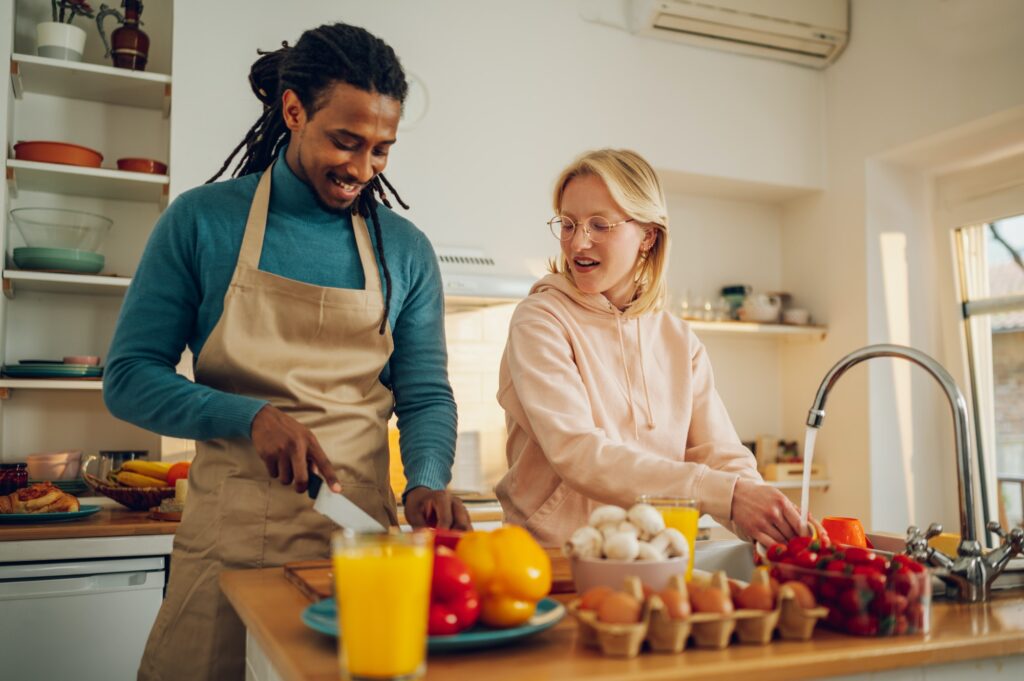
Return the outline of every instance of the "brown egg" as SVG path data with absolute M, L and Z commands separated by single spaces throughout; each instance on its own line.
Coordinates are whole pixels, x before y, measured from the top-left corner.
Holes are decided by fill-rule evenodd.
M 639 601 L 628 594 L 620 592 L 614 592 L 606 597 L 601 603 L 597 612 L 597 619 L 601 622 L 612 624 L 633 624 L 640 621 L 641 605 Z
M 769 585 L 771 590 L 773 601 L 777 599 L 779 593 L 780 587 L 778 580 L 773 577 L 769 577 Z
M 689 617 L 691 610 L 690 602 L 687 596 L 678 590 L 671 588 L 667 588 L 658 593 L 662 601 L 665 605 L 670 618 L 676 620 L 681 620 Z
M 735 603 L 739 594 L 745 587 L 741 584 L 735 580 L 729 579 L 728 583 L 730 594 L 730 596 Z
M 596 611 L 599 607 L 602 601 L 609 595 L 614 593 L 614 589 L 608 586 L 601 585 L 589 589 L 581 595 L 580 609 Z
M 790 581 L 781 585 L 784 587 L 789 586 L 792 590 L 797 604 L 804 610 L 816 607 L 816 600 L 811 590 L 806 585 L 801 582 L 795 581 Z
M 737 607 L 745 609 L 762 610 L 774 610 L 774 601 L 770 586 L 762 584 L 751 584 L 740 591 L 735 598 L 735 603 Z
M 707 612 L 725 614 L 733 613 L 733 606 L 731 598 L 723 591 L 713 587 L 708 588 L 700 589 L 695 592 L 691 591 L 690 596 L 691 604 L 694 612 Z

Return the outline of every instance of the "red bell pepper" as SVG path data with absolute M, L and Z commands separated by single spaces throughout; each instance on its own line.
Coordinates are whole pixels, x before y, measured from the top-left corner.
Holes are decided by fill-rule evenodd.
M 439 546 L 435 549 L 428 629 L 430 635 L 449 635 L 458 633 L 473 626 L 479 617 L 480 609 L 480 600 L 469 571 L 463 561 L 450 549 L 444 546 Z

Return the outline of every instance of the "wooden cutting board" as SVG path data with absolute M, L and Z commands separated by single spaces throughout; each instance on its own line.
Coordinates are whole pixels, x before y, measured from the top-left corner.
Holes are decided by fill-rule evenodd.
M 301 592 L 312 603 L 332 596 L 333 592 L 332 584 L 331 563 L 328 559 L 287 563 L 283 566 L 285 578 Z M 552 561 L 552 594 L 573 593 L 575 589 L 568 560 L 564 557 L 559 549 L 545 549 Z

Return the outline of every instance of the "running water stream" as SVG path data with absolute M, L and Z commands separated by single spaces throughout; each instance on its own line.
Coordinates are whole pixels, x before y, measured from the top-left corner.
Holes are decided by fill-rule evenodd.
M 807 527 L 809 503 L 809 491 L 815 441 L 818 429 L 809 425 L 806 430 L 803 460 L 803 468 L 800 509 L 801 507 L 801 531 Z

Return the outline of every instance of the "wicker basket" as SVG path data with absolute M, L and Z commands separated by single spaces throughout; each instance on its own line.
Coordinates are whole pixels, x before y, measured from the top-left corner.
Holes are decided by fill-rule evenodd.
M 163 499 L 173 497 L 175 493 L 175 487 L 132 487 L 112 485 L 86 472 L 84 478 L 89 486 L 96 492 L 112 499 L 132 510 L 148 510 L 155 506 L 159 506 Z

